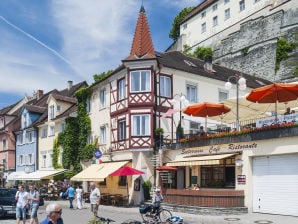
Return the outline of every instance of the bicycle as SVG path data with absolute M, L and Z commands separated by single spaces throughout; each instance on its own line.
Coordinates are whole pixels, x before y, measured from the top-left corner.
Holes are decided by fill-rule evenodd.
M 153 206 L 151 205 L 142 205 L 139 209 L 141 216 L 145 224 L 146 223 L 170 223 L 170 221 L 169 221 L 172 216 L 172 214 L 169 210 L 165 209 L 160 206 L 159 206 L 155 212 L 153 212 Z
M 109 224 L 111 222 L 115 222 L 114 220 L 107 218 L 96 216 L 87 222 L 89 223 L 87 224 L 100 224 L 105 223 Z

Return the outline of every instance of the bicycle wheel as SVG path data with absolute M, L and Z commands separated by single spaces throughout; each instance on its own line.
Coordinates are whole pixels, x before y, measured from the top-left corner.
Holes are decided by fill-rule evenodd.
M 161 209 L 159 212 L 158 216 L 160 220 L 162 223 L 166 223 L 169 222 L 169 218 L 173 215 L 172 214 L 169 210 L 165 209 Z
M 150 213 L 151 212 L 146 212 L 148 213 L 141 213 L 141 216 L 145 224 L 146 223 L 150 223 L 151 219 L 152 221 L 152 217 Z

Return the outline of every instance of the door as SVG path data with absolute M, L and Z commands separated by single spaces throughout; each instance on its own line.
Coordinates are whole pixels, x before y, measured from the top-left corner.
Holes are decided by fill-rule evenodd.
M 253 212 L 268 213 L 274 214 L 289 215 L 298 216 L 298 154 L 289 154 L 285 155 L 280 155 L 257 157 L 253 158 Z

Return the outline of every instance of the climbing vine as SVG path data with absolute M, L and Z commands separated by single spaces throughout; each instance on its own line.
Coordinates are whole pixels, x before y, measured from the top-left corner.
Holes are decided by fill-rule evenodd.
M 298 46 L 298 43 L 294 42 L 286 42 L 288 41 L 284 38 L 279 38 L 277 44 L 276 56 L 275 71 L 279 70 L 281 61 L 286 59 L 290 56 L 287 54 L 291 52 Z
M 61 164 L 58 164 L 58 160 L 60 152 L 58 143 L 58 139 L 56 139 L 58 138 L 54 139 L 53 146 L 53 151 L 52 162 L 53 166 L 55 169 L 62 168 Z
M 91 89 L 87 87 L 88 88 L 83 88 L 74 93 L 78 100 L 77 117 L 70 117 L 66 119 L 65 131 L 59 133 L 58 137 L 54 142 L 54 148 L 53 163 L 54 167 L 58 167 L 59 146 L 63 147 L 62 162 L 63 167 L 70 170 L 64 176 L 68 178 L 74 175 L 82 170 L 80 160 L 89 159 L 93 158 L 93 153 L 96 146 L 95 144 L 87 144 L 88 136 L 91 132 L 91 121 L 86 110 L 87 106 L 87 101 L 91 95 Z

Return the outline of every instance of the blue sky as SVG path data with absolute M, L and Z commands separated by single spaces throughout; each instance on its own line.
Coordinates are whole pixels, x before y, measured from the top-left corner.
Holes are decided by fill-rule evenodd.
M 142 0 L 113 0 L 107 1 L 101 0 L 0 0 L 0 32 L 1 36 L 0 43 L 0 108 L 7 106 L 23 98 L 25 94 L 31 96 L 35 90 L 41 89 L 46 92 L 55 88 L 60 90 L 67 87 L 67 81 L 73 79 L 74 83 L 85 81 L 91 85 L 94 75 L 117 67 L 129 53 Z M 175 17 L 183 8 L 198 5 L 201 0 L 143 0 L 149 24 L 155 50 L 164 51 L 172 42 L 168 35 Z

